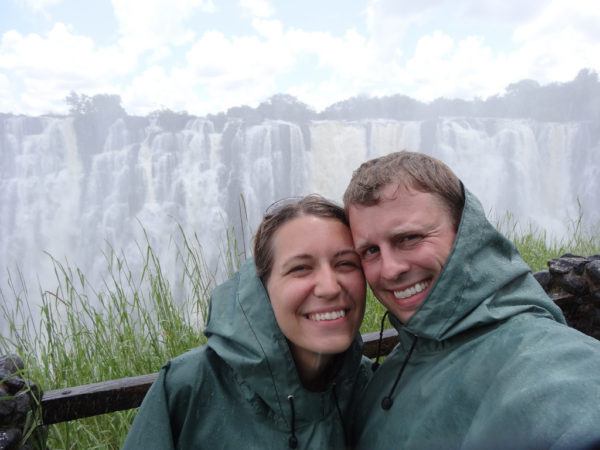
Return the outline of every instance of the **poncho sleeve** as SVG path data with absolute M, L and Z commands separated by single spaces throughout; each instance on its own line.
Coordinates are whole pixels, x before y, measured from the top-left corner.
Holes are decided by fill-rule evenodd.
M 175 449 L 168 398 L 165 382 L 166 374 L 169 364 L 161 369 L 157 378 L 146 395 L 140 407 L 124 443 L 123 450 L 135 450 L 139 449 L 148 450 L 156 449 L 167 450 Z

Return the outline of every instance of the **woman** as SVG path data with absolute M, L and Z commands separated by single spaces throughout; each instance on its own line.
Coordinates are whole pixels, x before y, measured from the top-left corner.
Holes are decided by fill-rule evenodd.
M 125 449 L 259 448 L 263 449 L 300 448 L 332 449 L 345 447 L 344 425 L 352 394 L 366 383 L 369 372 L 362 362 L 359 328 L 365 309 L 365 282 L 358 256 L 355 252 L 344 210 L 315 194 L 279 207 L 265 216 L 256 233 L 254 243 L 255 263 L 248 260 L 234 278 L 214 289 L 206 328 L 207 344 L 176 358 L 165 365 L 144 400 L 125 443 Z

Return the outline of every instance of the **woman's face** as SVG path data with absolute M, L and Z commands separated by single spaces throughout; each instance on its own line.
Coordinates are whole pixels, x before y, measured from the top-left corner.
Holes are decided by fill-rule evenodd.
M 365 310 L 365 281 L 359 258 L 355 252 L 349 228 L 337 220 L 307 215 L 293 219 L 281 226 L 275 233 L 273 239 L 273 266 L 266 286 L 279 327 L 291 344 L 291 350 L 297 364 L 312 367 L 320 361 L 323 355 L 331 355 L 343 352 L 349 347 L 359 329 Z

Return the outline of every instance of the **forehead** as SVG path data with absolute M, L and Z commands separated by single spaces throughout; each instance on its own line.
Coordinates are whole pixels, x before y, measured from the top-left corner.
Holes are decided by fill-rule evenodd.
M 355 241 L 358 237 L 365 239 L 375 232 L 385 232 L 392 228 L 396 231 L 417 231 L 423 228 L 429 228 L 448 223 L 451 223 L 451 216 L 447 207 L 442 199 L 435 194 L 421 192 L 410 187 L 400 186 L 396 184 L 390 184 L 381 189 L 378 203 L 370 206 L 358 205 L 350 205 L 348 209 L 350 224 Z
M 315 256 L 332 252 L 337 252 L 345 248 L 352 248 L 352 239 L 349 228 L 337 219 L 320 217 L 311 215 L 304 215 L 293 219 L 285 223 L 274 233 L 272 245 L 275 264 L 279 259 L 284 257 L 288 258 L 299 255 Z

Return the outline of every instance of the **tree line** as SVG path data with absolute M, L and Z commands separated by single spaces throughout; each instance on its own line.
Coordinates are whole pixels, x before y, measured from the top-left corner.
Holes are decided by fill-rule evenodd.
M 380 97 L 358 96 L 332 104 L 319 113 L 289 94 L 276 94 L 254 108 L 246 105 L 237 106 L 216 114 L 209 114 L 205 117 L 213 122 L 217 130 L 222 130 L 226 122 L 236 118 L 247 124 L 257 124 L 269 119 L 303 123 L 313 120 L 353 120 L 368 119 L 425 120 L 445 116 L 454 116 L 532 119 L 542 121 L 600 121 L 600 84 L 597 72 L 590 69 L 582 69 L 572 81 L 542 85 L 530 78 L 510 84 L 502 95 L 495 95 L 485 99 L 477 98 L 470 100 L 439 98 L 428 103 L 422 102 L 401 94 Z M 121 117 L 129 117 L 121 105 L 121 100 L 118 95 L 100 94 L 92 96 L 71 92 L 66 98 L 70 114 L 80 121 L 93 122 L 101 130 Z M 165 108 L 151 112 L 146 118 L 153 119 L 164 129 L 174 131 L 181 130 L 192 116 L 185 111 L 173 111 Z

